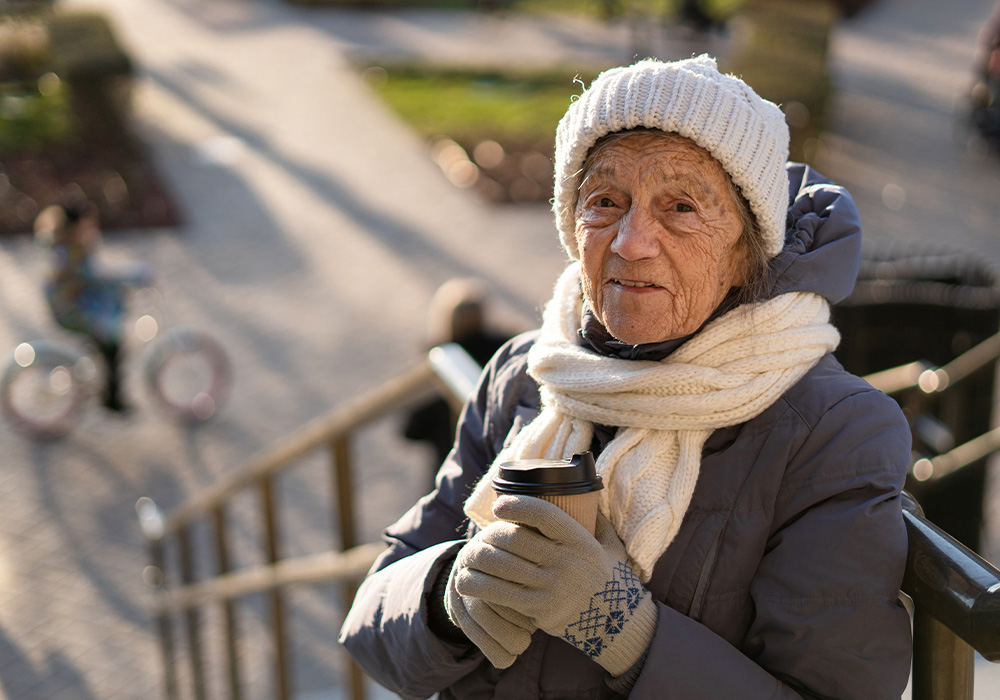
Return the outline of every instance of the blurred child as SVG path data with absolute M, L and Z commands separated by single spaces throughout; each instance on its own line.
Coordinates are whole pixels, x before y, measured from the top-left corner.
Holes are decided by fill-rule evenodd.
M 101 239 L 97 208 L 83 198 L 72 198 L 43 210 L 36 218 L 34 228 L 36 241 L 48 252 L 48 267 L 44 288 L 45 296 L 56 322 L 62 327 L 86 336 L 98 347 L 107 364 L 107 378 L 103 403 L 108 409 L 119 412 L 127 411 L 120 394 L 120 366 L 126 298 L 130 289 L 153 285 L 153 274 L 147 266 L 136 263 L 107 269 L 98 258 Z

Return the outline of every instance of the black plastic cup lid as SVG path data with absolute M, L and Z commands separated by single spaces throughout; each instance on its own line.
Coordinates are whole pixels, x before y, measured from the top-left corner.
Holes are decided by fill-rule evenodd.
M 596 472 L 596 466 L 591 452 L 576 453 L 568 460 L 529 459 L 503 463 L 499 467 L 498 474 L 493 480 L 494 490 L 499 493 L 521 495 L 570 495 L 594 492 L 603 489 L 602 479 Z

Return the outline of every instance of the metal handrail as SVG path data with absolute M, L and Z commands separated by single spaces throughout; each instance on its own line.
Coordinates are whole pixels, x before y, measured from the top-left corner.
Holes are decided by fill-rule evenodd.
M 908 555 L 902 589 L 914 602 L 914 639 L 912 700 L 973 700 L 974 650 L 991 662 L 1000 662 L 1000 570 L 925 519 L 919 506 L 909 494 L 903 493 L 903 512 L 908 538 Z
M 987 338 L 941 367 L 937 367 L 925 361 L 916 361 L 864 376 L 871 385 L 887 394 L 892 395 L 908 390 L 918 388 L 925 394 L 939 393 L 989 364 L 1000 359 L 1000 332 Z
M 913 463 L 911 470 L 915 477 L 919 481 L 937 480 L 949 475 L 986 457 L 1000 449 L 1000 427 L 997 427 L 960 445 L 945 453 L 932 457 L 921 457 Z
M 875 388 L 891 396 L 917 389 L 922 396 L 939 395 L 966 378 L 1000 358 L 1000 332 L 985 339 L 939 368 L 921 359 L 867 375 L 863 378 Z M 953 448 L 953 436 L 946 434 L 947 442 L 943 444 L 928 440 L 926 435 L 919 436 L 942 453 L 933 457 L 918 455 L 911 466 L 911 472 L 918 481 L 938 480 L 983 458 L 1000 449 L 1000 427 L 988 431 Z M 911 426 L 917 436 L 919 428 L 919 415 L 911 418 Z M 904 405 L 912 404 L 913 393 Z
M 932 369 L 932 365 L 923 361 L 916 361 L 870 374 L 863 377 L 867 382 L 887 395 L 893 395 L 918 386 L 919 378 L 925 371 Z
M 242 468 L 223 475 L 220 479 L 167 515 L 163 524 L 164 535 L 172 534 L 231 498 L 235 493 L 263 478 L 274 475 L 302 456 L 340 436 L 350 433 L 386 412 L 397 407 L 399 403 L 431 387 L 435 376 L 431 365 L 425 361 L 418 364 L 370 392 L 308 423 L 255 456 Z
M 433 348 L 422 361 L 374 389 L 298 429 L 164 516 L 151 498 L 140 498 L 135 507 L 150 550 L 151 567 L 160 583 L 153 597 L 165 669 L 165 688 L 168 699 L 177 697 L 178 686 L 173 655 L 173 615 L 185 614 L 194 697 L 205 698 L 205 687 L 201 656 L 199 606 L 214 603 L 222 604 L 227 637 L 230 696 L 235 700 L 241 696 L 235 643 L 234 601 L 250 593 L 267 592 L 271 599 L 275 654 L 276 696 L 281 700 L 291 698 L 286 642 L 283 589 L 291 585 L 324 582 L 346 582 L 345 603 L 349 605 L 354 596 L 354 583 L 364 575 L 384 547 L 384 543 L 355 544 L 349 441 L 353 432 L 394 411 L 407 402 L 435 389 L 455 407 L 460 407 L 475 388 L 481 369 L 457 343 Z M 330 450 L 334 469 L 341 550 L 283 559 L 278 550 L 278 540 L 274 478 L 304 456 L 324 447 Z M 229 567 L 225 509 L 232 496 L 257 485 L 261 492 L 268 564 L 232 571 Z M 215 545 L 220 574 L 216 577 L 194 581 L 189 528 L 202 518 L 210 518 L 216 530 Z M 164 541 L 173 538 L 180 552 L 181 586 L 164 588 Z M 361 669 L 349 660 L 349 695 L 356 700 L 365 697 Z
M 325 583 L 355 580 L 364 576 L 380 553 L 386 548 L 383 542 L 373 542 L 353 547 L 343 552 L 329 551 L 283 559 L 272 565 L 262 565 L 233 572 L 185 586 L 162 591 L 154 601 L 154 610 L 159 613 L 184 610 L 208 603 L 230 600 L 254 593 L 265 592 L 275 588 L 294 584 Z

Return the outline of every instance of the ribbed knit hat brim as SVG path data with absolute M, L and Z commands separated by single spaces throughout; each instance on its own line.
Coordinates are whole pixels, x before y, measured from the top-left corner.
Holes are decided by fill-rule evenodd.
M 705 54 L 695 58 L 667 63 L 651 59 L 603 72 L 581 96 L 573 102 L 557 127 L 555 154 L 555 178 L 553 208 L 561 240 L 571 258 L 579 258 L 575 238 L 575 210 L 584 161 L 593 145 L 606 134 L 642 127 L 676 133 L 692 140 L 716 158 L 743 192 L 761 228 L 768 257 L 773 257 L 783 248 L 788 197 L 788 182 L 785 167 L 788 158 L 789 134 L 783 112 L 775 104 L 760 97 L 741 79 L 718 72 L 715 60 Z

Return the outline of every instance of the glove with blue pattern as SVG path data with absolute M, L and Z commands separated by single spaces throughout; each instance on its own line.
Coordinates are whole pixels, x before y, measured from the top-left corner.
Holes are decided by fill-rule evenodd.
M 546 633 L 567 640 L 615 676 L 620 676 L 634 665 L 646 651 L 652 639 L 658 615 L 657 607 L 628 562 L 625 548 L 609 521 L 599 514 L 595 537 L 554 504 L 532 496 L 499 496 L 494 506 L 494 514 L 504 522 L 494 523 L 476 537 L 477 543 L 463 552 L 463 569 L 455 574 L 453 583 L 459 594 L 489 603 L 491 607 L 520 613 Z

